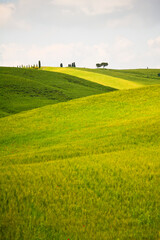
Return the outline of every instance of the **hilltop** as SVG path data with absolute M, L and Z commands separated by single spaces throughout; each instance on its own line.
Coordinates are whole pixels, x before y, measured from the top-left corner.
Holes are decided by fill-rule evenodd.
M 106 87 L 77 77 L 71 76 L 61 73 L 56 73 L 36 70 L 30 69 L 12 68 L 0 67 L 0 103 L 1 101 L 0 110 L 0 117 L 2 117 L 35 108 L 43 106 L 60 102 L 64 102 L 72 99 L 98 94 L 115 90 L 110 87 Z
M 121 78 L 135 83 L 143 85 L 143 86 L 150 85 L 160 84 L 160 77 L 157 75 L 160 73 L 160 69 L 133 69 L 123 70 L 105 69 L 83 69 L 83 71 L 92 72 L 114 77 Z
M 148 69 L 122 70 L 102 69 L 97 69 L 77 68 L 62 68 L 44 67 L 43 70 L 62 73 L 85 79 L 89 81 L 98 83 L 105 86 L 109 86 L 120 90 L 127 89 L 137 88 L 146 86 L 147 85 L 160 84 L 160 77 L 157 76 L 160 71 L 159 69 Z
M 30 69 L 0 67 L 0 117 L 3 117 L 23 111 L 61 102 L 65 102 L 74 99 L 99 94 L 116 90 L 129 89 L 143 87 L 147 85 L 160 84 L 160 79 L 157 75 L 160 70 L 124 70 L 90 69 L 68 68 L 59 68 L 43 67 L 42 71 Z

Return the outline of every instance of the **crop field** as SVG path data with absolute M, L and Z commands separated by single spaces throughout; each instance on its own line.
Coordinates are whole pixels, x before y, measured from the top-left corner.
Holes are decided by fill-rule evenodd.
M 147 70 L 104 70 L 60 68 L 46 68 L 42 70 L 8 69 L 9 76 L 0 81 L 5 87 L 5 79 L 10 82 L 8 99 L 14 84 L 14 94 L 19 91 L 19 81 L 23 82 L 22 87 L 24 93 L 25 87 L 23 75 L 27 70 L 26 87 L 44 90 L 42 85 L 49 88 L 59 87 L 71 99 L 66 99 L 43 103 L 41 98 L 38 105 L 27 95 L 30 100 L 29 110 L 22 101 L 24 108 L 12 111 L 11 101 L 7 104 L 8 115 L 0 118 L 0 202 L 0 239 L 7 240 L 128 240 L 160 240 L 160 234 L 160 92 L 160 87 L 157 75 L 158 70 L 149 70 L 152 78 L 148 76 Z M 72 84 L 68 89 L 64 87 L 66 77 L 74 83 L 75 91 Z M 83 96 L 82 85 L 86 91 Z M 5 105 L 5 98 L 0 98 Z M 23 93 L 21 93 L 21 102 L 23 99 Z

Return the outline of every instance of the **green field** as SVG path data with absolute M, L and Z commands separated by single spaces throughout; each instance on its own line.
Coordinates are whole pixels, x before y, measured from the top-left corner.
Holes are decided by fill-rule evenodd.
M 69 76 L 65 74 L 59 73 L 48 72 L 28 69 L 12 68 L 0 67 L 0 117 L 2 117 L 15 113 L 36 108 L 55 103 L 62 102 L 81 97 L 90 96 L 88 95 L 98 94 L 115 90 L 115 89 L 108 87 L 82 79 L 73 76 Z
M 137 88 L 142 86 L 144 85 L 130 81 L 124 79 L 111 76 L 90 71 L 86 71 L 85 69 L 63 68 L 57 68 L 47 67 L 42 69 L 53 72 L 57 72 L 66 74 L 85 79 L 102 85 L 112 87 L 118 89 L 124 89 Z
M 91 72 L 105 75 L 115 77 L 120 78 L 133 82 L 140 84 L 146 86 L 144 85 L 160 84 L 160 78 L 158 75 L 160 72 L 160 70 L 158 69 L 140 69 L 126 70 L 122 70 L 104 69 L 83 69 L 83 71 Z
M 95 82 L 105 86 L 109 86 L 118 89 L 127 89 L 143 87 L 146 85 L 160 84 L 160 77 L 158 77 L 158 73 L 160 73 L 160 69 L 147 69 L 127 70 L 119 70 L 105 69 L 101 69 L 69 68 L 62 68 L 44 67 L 43 70 L 45 70 L 53 72 L 57 72 L 67 74 L 73 76 L 82 78 L 88 80 L 92 82 Z
M 105 93 L 92 93 L 93 96 L 75 96 L 72 100 L 52 104 L 4 117 L 0 118 L 0 166 L 1 170 L 0 181 L 0 206 L 0 239 L 7 240 L 85 240 L 160 240 L 160 234 L 160 123 L 160 86 L 156 80 L 157 70 L 153 70 L 153 81 L 145 82 L 146 71 L 143 69 L 143 76 L 141 81 L 134 81 L 128 77 L 127 82 L 131 89 L 127 89 Z M 91 70 L 68 69 L 68 73 L 54 73 L 70 75 L 72 70 L 76 82 L 76 77 L 81 79 L 88 84 L 90 71 L 94 82 L 98 82 L 97 73 Z M 114 88 L 118 89 L 121 84 L 123 72 L 118 75 L 118 69 Z M 34 70 L 27 70 L 39 74 L 55 74 L 49 72 Z M 107 74 L 98 72 L 98 76 Z M 63 70 L 56 68 L 54 72 Z M 86 76 L 83 80 L 82 71 Z M 130 75 L 135 71 L 130 70 Z M 134 90 L 132 84 L 136 84 Z M 106 78 L 111 79 L 109 74 Z M 75 77 L 79 71 L 80 75 Z

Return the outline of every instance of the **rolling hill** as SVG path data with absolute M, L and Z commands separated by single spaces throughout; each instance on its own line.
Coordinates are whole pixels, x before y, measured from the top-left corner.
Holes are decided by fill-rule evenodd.
M 143 86 L 148 85 L 160 84 L 160 77 L 157 75 L 160 73 L 160 69 L 133 69 L 123 70 L 105 69 L 83 69 L 85 68 L 81 69 L 84 71 L 97 73 L 105 75 L 119 78 L 127 80 L 143 85 Z
M 143 69 L 123 70 L 103 69 L 98 69 L 78 68 L 63 68 L 43 67 L 43 70 L 54 72 L 58 72 L 63 73 L 74 76 L 83 78 L 92 82 L 95 82 L 105 86 L 109 86 L 120 90 L 127 89 L 137 88 L 142 87 L 149 85 L 160 84 L 160 77 L 157 76 L 160 71 L 159 69 Z
M 1 237 L 5 240 L 21 240 L 25 239 L 38 240 L 62 239 L 78 240 L 99 239 L 103 240 L 110 239 L 115 240 L 140 239 L 159 239 L 160 217 L 160 174 L 160 124 L 160 86 L 156 85 L 133 89 L 117 91 L 76 99 L 66 102 L 54 104 L 5 117 L 0 119 L 0 136 L 1 192 L 0 205 L 2 206 L 0 214 L 1 218 Z
M 60 102 L 64 102 L 73 99 L 87 96 L 112 91 L 116 89 L 108 87 L 103 86 L 80 78 L 60 73 L 56 73 L 41 71 L 30 69 L 10 68 L 4 67 L 0 67 L 0 117 L 2 117 L 35 108 L 43 106 Z
M 128 70 L 122 70 L 102 69 L 96 69 L 76 68 L 62 68 L 44 67 L 43 70 L 45 70 L 53 72 L 58 72 L 82 78 L 88 80 L 92 82 L 95 82 L 105 86 L 109 86 L 120 90 L 125 89 L 129 89 L 143 87 L 147 85 L 160 84 L 160 77 L 157 76 L 160 71 L 159 69 L 148 69 Z

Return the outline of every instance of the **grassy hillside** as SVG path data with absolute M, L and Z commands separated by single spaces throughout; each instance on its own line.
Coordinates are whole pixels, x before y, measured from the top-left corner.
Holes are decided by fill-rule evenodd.
M 122 70 L 104 69 L 81 69 L 84 71 L 101 74 L 109 76 L 116 77 L 122 79 L 129 80 L 129 81 L 144 85 L 160 84 L 160 77 L 158 77 L 159 72 L 160 74 L 160 69 L 135 69 L 131 70 L 131 69 L 126 70 Z
M 160 86 L 152 86 L 144 88 L 120 91 L 78 99 L 63 103 L 48 106 L 0 119 L 1 175 L 1 213 L 1 237 L 5 240 L 41 239 L 46 240 L 55 239 L 60 240 L 64 239 L 77 240 L 99 239 L 103 240 L 110 239 L 126 240 L 131 239 L 151 239 L 158 240 L 160 225 L 160 177 L 159 173 L 160 167 L 160 107 Z
M 113 76 L 105 74 L 101 74 L 102 72 L 103 71 L 97 72 L 96 71 L 89 69 L 70 68 L 58 68 L 48 67 L 44 67 L 43 70 L 54 72 L 58 72 L 82 78 L 102 85 L 107 86 L 118 89 L 125 89 L 138 88 L 143 86 L 143 84 L 136 82 L 128 80 L 127 80 L 124 78 L 117 75 Z
M 0 67 L 0 117 L 2 117 L 15 113 L 55 103 L 62 102 L 81 97 L 108 92 L 114 90 L 113 88 L 106 87 L 86 80 L 60 73 L 54 73 L 42 71 L 27 69 L 8 68 Z

